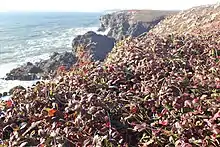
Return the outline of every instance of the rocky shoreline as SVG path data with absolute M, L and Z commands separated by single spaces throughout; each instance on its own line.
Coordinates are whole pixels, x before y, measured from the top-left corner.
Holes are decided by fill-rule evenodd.
M 68 52 L 60 53 L 54 52 L 50 57 L 49 59 L 40 61 L 35 63 L 31 63 L 29 62 L 20 67 L 11 70 L 11 72 L 6 74 L 6 76 L 5 80 L 17 80 L 26 81 L 44 79 L 49 79 L 55 75 L 56 75 L 56 71 L 57 71 L 59 67 L 64 66 L 65 68 L 65 70 L 69 70 L 72 65 L 77 61 L 77 59 L 72 52 Z
M 56 70 L 61 66 L 65 66 L 67 71 L 77 60 L 76 56 L 78 47 L 83 45 L 86 50 L 91 52 L 95 61 L 103 61 L 106 57 L 108 53 L 112 50 L 116 42 L 120 41 L 122 38 L 129 37 L 136 37 L 142 34 L 147 32 L 167 16 L 176 13 L 175 11 L 157 11 L 149 10 L 141 11 L 135 10 L 137 11 L 122 11 L 116 12 L 109 14 L 104 15 L 100 17 L 100 28 L 96 31 L 100 32 L 104 32 L 109 29 L 108 35 L 101 35 L 94 32 L 90 31 L 82 35 L 78 35 L 73 39 L 72 43 L 73 53 L 58 53 L 54 52 L 48 60 L 43 60 L 37 63 L 27 63 L 10 71 L 6 76 L 5 80 L 20 80 L 25 81 L 43 79 L 48 79 L 56 75 Z
M 69 147 L 73 146 L 82 147 L 168 147 L 215 147 L 220 146 L 220 43 L 220 26 L 212 27 L 220 18 L 219 12 L 220 5 L 208 6 L 209 11 L 217 16 L 214 21 L 210 21 L 204 28 L 202 26 L 203 31 L 197 31 L 197 26 L 188 33 L 188 29 L 182 30 L 176 34 L 166 34 L 167 29 L 172 30 L 171 26 L 179 31 L 179 27 L 165 24 L 171 20 L 178 18 L 182 18 L 181 25 L 186 27 L 189 21 L 183 18 L 190 18 L 193 14 L 186 11 L 173 16 L 154 28 L 162 34 L 155 34 L 151 32 L 135 37 L 129 37 L 116 43 L 111 51 L 103 62 L 95 61 L 92 54 L 86 47 L 86 45 L 79 45 L 76 52 L 77 61 L 68 72 L 63 67 L 55 78 L 48 81 L 39 81 L 34 85 L 26 89 L 19 87 L 13 91 L 12 96 L 6 101 L 0 101 L 0 145 L 5 146 L 18 146 L 22 147 L 27 146 L 46 147 L 50 146 L 57 147 Z M 204 13 L 201 17 L 206 19 L 195 19 L 197 24 L 204 24 L 203 21 L 212 20 L 212 15 L 208 16 Z M 207 12 L 204 7 L 201 7 L 198 12 L 202 11 Z M 87 36 L 95 35 L 93 32 L 89 32 Z M 78 40 L 85 39 L 81 35 Z M 209 23 L 210 28 L 206 28 Z M 163 30 L 159 30 L 160 26 Z M 32 66 L 29 62 L 28 66 Z M 193 11 L 193 8 L 188 11 Z

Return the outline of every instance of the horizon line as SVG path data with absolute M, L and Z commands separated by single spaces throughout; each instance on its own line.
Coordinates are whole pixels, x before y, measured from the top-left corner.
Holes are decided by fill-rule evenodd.
M 62 13 L 63 11 L 63 13 L 67 12 L 68 14 L 68 12 L 81 13 L 99 13 L 111 11 L 122 11 L 137 10 L 147 10 L 162 11 L 182 11 L 179 9 L 137 9 L 133 8 L 135 9 L 115 9 L 95 11 L 76 11 L 72 10 L 74 11 L 68 10 L 69 11 L 55 10 L 14 10 L 4 11 L 0 11 L 0 13 L 46 13 L 44 12 L 51 13 L 58 13 L 56 12 Z

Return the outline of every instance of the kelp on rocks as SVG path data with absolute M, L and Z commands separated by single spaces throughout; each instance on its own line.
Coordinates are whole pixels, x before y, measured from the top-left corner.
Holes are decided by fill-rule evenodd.
M 190 146 L 219 146 L 220 136 L 220 60 L 220 44 L 216 41 L 219 37 L 220 31 L 210 34 L 198 36 L 188 35 L 177 36 L 171 35 L 164 37 L 160 37 L 150 34 L 133 39 L 129 38 L 117 44 L 117 45 L 109 55 L 105 62 L 91 62 L 91 56 L 86 52 L 82 51 L 78 53 L 79 60 L 72 68 L 70 72 L 61 71 L 56 79 L 46 82 L 39 82 L 34 86 L 24 91 L 15 91 L 12 98 L 13 103 L 8 107 L 4 107 L 4 113 L 1 114 L 0 126 L 1 134 L 1 143 L 10 146 L 104 146 Z

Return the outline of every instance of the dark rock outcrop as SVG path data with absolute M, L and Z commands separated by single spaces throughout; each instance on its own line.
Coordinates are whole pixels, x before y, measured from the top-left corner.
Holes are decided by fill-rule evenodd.
M 77 48 L 81 45 L 85 46 L 86 49 L 89 50 L 92 55 L 94 60 L 98 60 L 103 61 L 108 53 L 111 51 L 114 46 L 115 40 L 114 38 L 111 38 L 104 35 L 96 34 L 95 32 L 89 31 L 83 35 L 79 35 L 75 38 L 74 38 L 72 42 L 73 52 L 77 52 Z
M 77 60 L 74 54 L 70 52 L 66 52 L 59 54 L 61 53 L 54 52 L 50 57 L 50 59 L 44 60 L 36 63 L 36 65 L 42 69 L 45 73 L 50 73 L 54 71 L 60 66 L 62 65 L 66 67 L 67 70 L 69 70 L 69 69 L 76 61 Z
M 73 52 L 77 53 L 77 49 L 82 45 L 84 49 L 89 50 L 91 54 L 92 52 L 93 58 L 94 60 L 98 60 L 103 61 L 106 57 L 107 54 L 111 51 L 114 46 L 115 42 L 124 38 L 125 37 L 131 36 L 132 37 L 136 37 L 146 32 L 147 32 L 161 21 L 165 16 L 169 14 L 174 13 L 173 11 L 154 11 L 148 10 L 150 11 L 137 11 L 137 14 L 136 12 L 124 11 L 115 12 L 111 14 L 108 14 L 101 16 L 100 21 L 100 28 L 97 30 L 100 32 L 108 31 L 107 35 L 101 35 L 91 31 L 88 32 L 83 35 L 79 35 L 75 38 L 73 39 L 72 44 Z
M 167 16 L 172 14 L 176 14 L 178 12 L 176 11 L 166 11 L 146 10 L 140 10 L 142 11 L 137 10 L 134 10 L 130 11 L 123 11 L 115 12 L 111 14 L 108 14 L 101 16 L 100 21 L 101 22 L 100 26 L 101 27 L 97 30 L 103 32 L 109 30 L 106 36 L 110 36 L 118 40 L 123 39 L 121 38 L 129 36 L 133 37 L 137 37 L 143 33 L 147 32 L 156 25 Z
M 10 73 L 8 73 L 7 72 L 6 77 L 7 75 L 6 80 L 28 80 L 37 79 L 39 78 L 38 75 L 39 74 L 43 73 L 43 70 L 35 65 L 29 62 L 27 63 L 26 64 L 21 66 L 21 67 L 16 68 L 10 71 Z
M 7 73 L 6 76 L 5 80 L 21 80 L 25 81 L 32 80 L 36 80 L 42 78 L 48 78 L 48 75 L 50 75 L 60 67 L 58 66 L 65 66 L 67 70 L 75 63 L 77 59 L 76 58 L 71 52 L 66 52 L 59 54 L 61 53 L 54 52 L 50 57 L 50 59 L 44 60 L 41 61 L 34 64 L 29 62 L 24 65 L 21 66 L 10 71 L 10 73 Z
M 23 91 L 21 90 L 26 90 L 24 87 L 19 85 L 20 86 L 16 86 L 9 90 L 9 94 L 12 95 L 16 90 Z

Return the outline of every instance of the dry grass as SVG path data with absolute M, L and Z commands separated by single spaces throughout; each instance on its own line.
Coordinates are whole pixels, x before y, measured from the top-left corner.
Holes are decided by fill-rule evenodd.
M 158 18 L 171 15 L 176 14 L 179 12 L 177 11 L 169 11 L 153 10 L 140 10 L 142 11 L 137 11 L 137 13 L 135 13 L 133 19 L 134 17 L 134 20 L 146 22 L 151 22 Z

